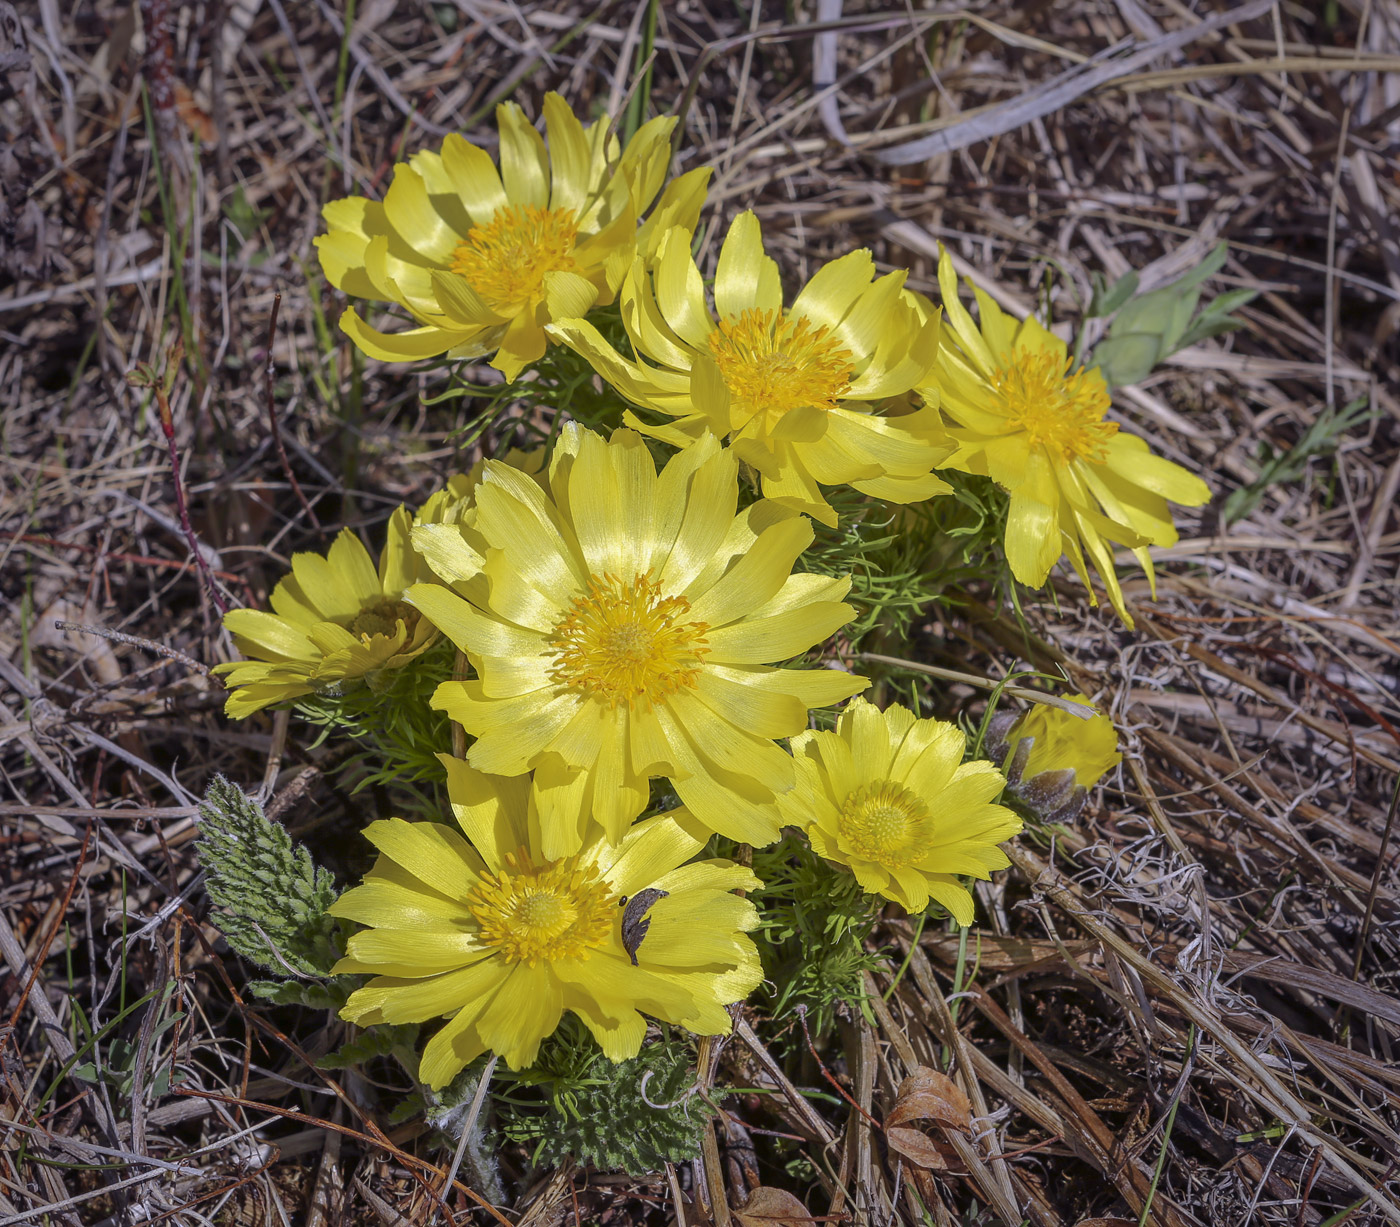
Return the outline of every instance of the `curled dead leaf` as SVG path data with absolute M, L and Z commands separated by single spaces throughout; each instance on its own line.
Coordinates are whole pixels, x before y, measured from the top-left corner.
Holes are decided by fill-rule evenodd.
M 950 1078 L 936 1070 L 921 1066 L 901 1083 L 897 1093 L 895 1106 L 885 1119 L 886 1128 L 903 1125 L 914 1120 L 931 1120 L 944 1127 L 970 1133 L 972 1125 L 971 1107 L 967 1096 Z
M 929 1067 L 918 1067 L 899 1087 L 895 1105 L 884 1121 L 885 1138 L 889 1149 L 917 1167 L 935 1171 L 961 1170 L 962 1164 L 955 1150 L 939 1133 L 950 1129 L 969 1134 L 971 1130 L 971 1106 L 964 1092 L 947 1076 Z M 909 1124 L 914 1121 L 932 1121 L 935 1127 L 931 1133 Z
M 790 1193 L 773 1187 L 759 1186 L 752 1190 L 742 1209 L 734 1211 L 743 1227 L 810 1227 L 815 1220 L 800 1200 Z
M 916 1128 L 905 1126 L 887 1127 L 885 1131 L 886 1144 L 891 1151 L 917 1167 L 933 1171 L 944 1172 L 962 1167 L 948 1143 L 934 1139 Z

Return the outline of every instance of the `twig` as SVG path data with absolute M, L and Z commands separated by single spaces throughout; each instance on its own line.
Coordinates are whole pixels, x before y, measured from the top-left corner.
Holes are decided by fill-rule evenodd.
M 467 1114 L 453 1159 L 443 1183 L 440 1195 L 442 1204 L 446 1206 L 446 1200 L 453 1187 L 472 1133 L 475 1128 L 499 1057 L 493 1053 L 482 1072 Z
M 823 1077 L 850 1106 L 854 1108 L 874 1128 L 883 1130 L 883 1125 L 867 1112 L 841 1085 L 823 1062 L 814 1045 L 807 1024 L 805 1006 L 799 1005 L 796 1010 L 797 1017 L 802 1029 L 807 1048 Z
M 142 648 L 176 661 L 207 676 L 210 672 L 209 668 L 200 662 L 174 649 L 151 640 L 107 628 L 88 625 L 60 619 L 53 622 L 57 629 L 75 631 Z
M 167 569 L 187 570 L 190 564 L 189 560 L 165 559 L 146 555 L 121 552 L 105 552 L 98 547 L 77 542 L 65 541 L 47 536 L 21 533 L 10 540 L 14 542 L 74 550 L 84 553 L 99 555 L 103 562 L 110 560 L 140 566 Z M 218 579 L 241 585 L 250 603 L 254 600 L 253 593 L 246 580 L 235 573 L 214 568 L 211 573 Z
M 265 371 L 265 395 L 270 431 L 283 470 L 293 491 L 307 515 L 313 527 L 319 532 L 321 525 L 291 468 L 283 443 L 276 412 L 274 389 L 275 369 L 273 355 L 273 348 L 280 305 L 282 296 L 279 292 L 274 295 L 267 333 Z
M 1003 694 L 1026 701 L 1053 706 L 1085 720 L 1091 719 L 1099 713 L 1091 707 L 1040 691 L 1011 685 L 1004 685 L 995 679 L 985 678 L 972 674 L 938 667 L 911 660 L 875 653 L 864 652 L 856 654 L 856 658 L 906 669 L 988 690 L 995 690 L 1000 686 Z
M 1215 14 L 1193 26 L 1174 31 L 1133 50 L 1121 58 L 1108 58 L 1121 47 L 1110 47 L 1087 63 L 1075 66 L 1005 102 L 994 105 L 977 114 L 957 120 L 945 129 L 892 148 L 879 151 L 872 156 L 883 165 L 907 166 L 941 154 L 949 154 L 1010 131 L 1070 104 L 1074 100 L 1106 83 L 1125 76 L 1158 57 L 1174 51 L 1229 24 L 1244 22 L 1269 10 L 1275 0 L 1253 0 L 1235 9 Z
M 62 901 L 55 915 L 55 920 L 36 955 L 29 975 L 8 1021 L 8 1025 L 11 1029 L 16 1026 L 39 975 L 40 969 L 60 928 L 60 923 L 65 916 L 85 864 L 93 830 L 93 823 L 89 820 L 73 871 Z
M 143 69 L 156 122 L 162 153 L 171 160 L 178 157 L 175 77 L 173 63 L 174 53 L 171 6 L 170 0 L 142 0 L 140 7 L 146 42 L 146 53 Z
M 168 356 L 164 376 L 157 376 L 153 368 L 146 364 L 139 364 L 128 376 L 128 382 L 134 387 L 150 389 L 156 399 L 162 428 L 170 456 L 175 497 L 180 523 L 212 599 L 222 615 L 228 612 L 228 605 L 216 585 L 191 523 L 182 482 L 178 449 L 169 401 L 169 393 L 173 385 L 183 353 L 183 341 L 176 341 Z

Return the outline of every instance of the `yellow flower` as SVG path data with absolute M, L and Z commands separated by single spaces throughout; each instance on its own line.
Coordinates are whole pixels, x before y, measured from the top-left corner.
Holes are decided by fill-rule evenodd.
M 638 222 L 661 188 L 670 158 L 668 139 L 675 118 L 658 118 L 643 126 L 623 151 L 603 121 L 584 128 L 559 95 L 549 93 L 543 105 L 548 145 L 513 102 L 499 106 L 500 171 L 489 154 L 454 133 L 446 136 L 440 153 L 421 151 L 397 167 L 383 203 L 356 196 L 328 203 L 322 212 L 330 231 L 316 240 L 322 267 L 331 284 L 354 296 L 391 302 L 407 310 L 421 326 L 392 334 L 369 327 L 351 307 L 341 318 L 342 328 L 367 355 L 386 361 L 408 361 L 436 356 L 477 357 L 496 351 L 493 364 L 511 380 L 546 351 L 544 327 L 551 319 L 578 316 L 613 299 L 639 245 Z M 643 253 L 654 247 L 655 225 L 696 224 L 710 170 L 702 167 L 670 183 L 640 236 Z
M 572 813 L 593 814 L 615 840 L 649 802 L 649 778 L 664 776 L 693 815 L 712 829 L 758 846 L 774 841 L 781 830 L 774 797 L 793 786 L 792 758 L 775 742 L 806 727 L 808 709 L 840 701 L 868 683 L 841 671 L 766 668 L 810 649 L 849 620 L 848 579 L 789 573 L 813 535 L 810 522 L 762 501 L 737 514 L 737 461 L 711 437 L 671 458 L 660 475 L 640 435 L 619 429 L 610 441 L 570 423 L 553 453 L 546 490 L 517 470 L 489 461 L 476 496 L 475 547 L 469 535 L 428 557 L 452 588 L 417 585 L 407 598 L 467 654 L 477 680 L 442 683 L 432 701 L 475 738 L 468 760 L 480 770 L 511 777 L 535 769 L 542 788 L 573 792 Z M 570 855 L 584 834 L 582 830 L 546 832 L 545 855 Z
M 1002 761 L 1011 792 L 1048 821 L 1066 821 L 1076 816 L 1086 803 L 1087 791 L 1106 773 L 1121 761 L 1114 724 L 1106 714 L 1093 714 L 1084 719 L 1055 706 L 1037 703 L 1025 714 L 1003 713 L 990 722 L 986 744 L 989 754 Z M 1070 700 L 1093 711 L 1091 701 L 1081 693 Z
M 414 530 L 426 525 L 473 523 L 475 516 L 474 507 L 475 495 L 484 473 L 485 459 L 480 459 L 466 473 L 450 476 L 442 488 L 432 494 L 414 513 Z M 542 481 L 548 455 L 547 448 L 541 447 L 529 450 L 512 448 L 499 458 L 501 462 Z
M 1131 547 L 1155 589 L 1155 573 L 1146 545 L 1171 545 L 1178 539 L 1166 501 L 1197 507 L 1211 497 L 1207 484 L 1178 465 L 1151 453 L 1143 440 L 1123 432 L 1105 417 L 1111 399 L 1099 368 L 1071 370 L 1067 345 L 1032 318 L 1017 323 L 975 285 L 981 321 L 980 330 L 959 300 L 956 275 L 946 251 L 939 262 L 939 280 L 947 323 L 929 394 L 942 406 L 958 449 L 942 466 L 992 478 L 1011 494 L 1004 549 L 1012 572 L 1019 582 L 1038 588 L 1063 552 L 1097 603 L 1084 562 L 1086 552 L 1103 580 L 1113 607 L 1130 628 L 1109 542 Z
M 278 583 L 270 598 L 273 612 L 245 609 L 229 611 L 223 620 L 240 652 L 254 659 L 220 664 L 213 669 L 231 690 L 225 709 L 229 716 L 243 718 L 268 705 L 312 694 L 340 694 L 346 684 L 363 678 L 373 684 L 379 671 L 400 667 L 420 654 L 438 638 L 436 628 L 402 600 L 407 587 L 429 576 L 411 545 L 409 513 L 400 506 L 389 519 L 387 543 L 377 566 L 353 532 L 343 529 L 325 557 L 310 552 L 293 555 L 291 574 Z
M 476 498 L 485 470 L 484 458 L 472 466 L 468 473 L 455 475 L 420 507 L 415 516 L 412 529 L 412 545 L 431 572 L 447 584 L 469 583 L 479 575 L 486 546 L 476 529 Z M 530 477 L 542 486 L 546 479 L 547 450 L 542 447 L 534 450 L 509 449 L 499 462 Z
M 560 320 L 547 331 L 580 352 L 610 384 L 631 401 L 678 419 L 674 424 L 647 426 L 628 413 L 627 424 L 681 448 L 705 432 L 730 442 L 737 455 L 761 474 L 764 496 L 834 527 L 838 519 L 819 486 L 850 485 L 870 496 L 900 503 L 921 501 L 950 488 L 931 471 L 951 450 L 934 407 L 890 417 L 875 411 L 877 402 L 902 396 L 924 380 L 937 352 L 939 319 L 923 317 L 903 287 L 903 270 L 876 279 L 869 251 L 854 251 L 823 266 L 786 309 L 776 263 L 764 253 L 759 222 L 751 212 L 736 217 L 721 248 L 714 289 L 716 317 L 707 305 L 700 271 L 690 253 L 690 233 L 676 228 L 663 237 L 653 273 L 640 261 L 634 263 L 621 296 L 623 321 L 633 346 L 646 361 L 623 357 L 584 319 Z
M 857 697 L 843 711 L 835 732 L 805 732 L 791 741 L 798 768 L 798 787 L 779 801 L 786 822 L 804 831 L 818 855 L 849 868 L 866 892 L 895 901 L 911 913 L 923 912 L 931 899 L 942 905 L 961 926 L 973 923 L 973 900 L 958 874 L 984 879 L 1010 863 L 997 844 L 1021 831 L 1021 821 L 1011 810 L 993 803 L 1006 781 L 993 764 L 980 760 L 964 763 L 965 736 L 953 723 L 919 718 L 898 704 L 883 711 Z
M 708 1036 L 731 1030 L 726 1005 L 743 999 L 762 979 L 757 951 L 746 933 L 758 924 L 754 906 L 729 892 L 761 886 L 750 870 L 719 859 L 683 864 L 703 848 L 708 832 L 681 809 L 645 819 L 615 845 L 597 827 L 575 856 L 554 860 L 541 852 L 540 829 L 558 821 L 572 828 L 577 819 L 553 813 L 527 779 L 490 777 L 444 754 L 451 805 L 458 827 L 394 819 L 374 822 L 365 833 L 381 854 L 362 885 L 344 893 L 331 908 L 332 914 L 371 926 L 353 936 L 334 973 L 369 973 L 377 977 L 351 995 L 340 1016 L 360 1024 L 420 1022 L 446 1015 L 450 1020 L 430 1039 L 421 1058 L 420 1078 L 432 1088 L 441 1087 L 484 1051 L 497 1052 L 513 1069 L 528 1066 L 568 1009 L 578 1016 L 614 1062 L 635 1056 L 645 1036 L 646 1014 Z

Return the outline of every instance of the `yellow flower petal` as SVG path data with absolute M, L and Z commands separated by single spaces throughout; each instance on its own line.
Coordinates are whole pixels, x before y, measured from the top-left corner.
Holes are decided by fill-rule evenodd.
M 455 346 L 468 342 L 476 333 L 476 328 L 452 331 L 434 326 L 427 326 L 395 333 L 384 333 L 364 323 L 352 306 L 341 316 L 340 326 L 358 347 L 371 357 L 385 362 L 414 361 L 440 355 Z
M 1057 519 L 1054 507 L 1023 495 L 1013 493 L 1008 514 L 1005 542 L 1006 556 L 1012 572 L 1018 581 L 1033 587 L 1041 587 L 1062 550 Z
M 620 895 L 630 896 L 660 880 L 703 849 L 709 832 L 682 808 L 644 819 L 636 823 L 617 841 L 595 839 L 597 859 L 614 890 Z M 722 862 L 704 862 L 706 867 L 721 867 Z
M 705 591 L 698 593 L 691 603 L 691 613 L 694 618 L 715 627 L 722 627 L 752 612 L 777 593 L 796 559 L 812 540 L 813 532 L 809 523 L 799 518 L 792 518 L 765 529 L 748 552 L 724 575 Z
M 500 1054 L 511 1069 L 523 1069 L 535 1061 L 541 1042 L 557 1028 L 564 1012 L 564 993 L 558 978 L 545 968 L 517 965 L 478 1017 L 475 1026 L 483 1045 Z
M 795 299 L 790 313 L 810 320 L 816 325 L 832 331 L 838 326 L 870 284 L 874 273 L 874 264 L 869 250 L 861 248 L 822 265 Z
M 405 978 L 422 978 L 463 967 L 489 956 L 493 952 L 470 933 L 375 928 L 353 935 L 349 940 L 346 957 L 339 965 L 342 972 L 377 974 Z
M 353 993 L 341 1013 L 341 1018 L 366 1025 L 379 1022 L 398 1023 L 420 1022 L 449 1013 L 466 1003 L 466 1008 L 475 1014 L 486 1005 L 504 977 L 498 959 L 476 960 L 461 969 L 422 979 L 380 977 Z
M 238 648 L 245 653 L 256 653 L 261 659 L 269 661 L 305 661 L 314 660 L 316 653 L 304 627 L 289 624 L 284 617 L 258 610 L 236 609 L 225 615 L 224 625 L 233 635 Z
M 543 139 L 526 118 L 522 109 L 513 102 L 499 104 L 496 111 L 500 140 L 501 175 L 507 196 L 513 203 L 544 208 L 549 204 L 549 165 Z
M 397 818 L 373 822 L 365 831 L 365 837 L 383 854 L 422 882 L 450 898 L 461 899 L 482 867 L 481 860 L 460 835 L 447 826 L 435 823 L 409 823 Z
M 695 230 L 706 198 L 708 184 L 713 172 L 711 167 L 699 167 L 684 174 L 667 184 L 650 216 L 639 230 L 637 237 L 638 250 L 648 265 L 654 264 L 659 248 L 660 237 L 669 229 L 677 228 L 691 234 Z
M 550 160 L 553 171 L 549 203 L 552 208 L 564 208 L 583 213 L 593 182 L 592 153 L 582 125 L 562 97 L 553 91 L 545 95 L 543 111 L 548 139 Z
M 844 603 L 817 602 L 765 618 L 752 617 L 741 622 L 709 632 L 708 637 L 715 664 L 764 664 L 785 660 L 798 655 L 813 643 L 823 641 L 851 619 L 853 609 Z
M 699 351 L 706 346 L 713 324 L 705 299 L 703 279 L 690 254 L 691 235 L 686 231 L 672 228 L 661 239 L 655 274 L 656 300 L 667 323 L 684 342 Z
M 508 206 L 508 199 L 495 164 L 488 153 L 466 141 L 460 134 L 450 133 L 444 139 L 442 150 L 443 165 L 457 193 L 475 225 L 485 225 L 500 210 Z
M 599 297 L 598 288 L 586 278 L 570 271 L 558 271 L 546 274 L 544 278 L 545 302 L 550 318 L 569 318 L 582 316 L 595 305 Z
M 708 707 L 725 722 L 739 726 L 760 737 L 777 739 L 794 735 L 806 727 L 807 707 L 795 696 L 765 685 L 767 672 L 747 676 L 711 669 L 701 676 L 694 691 Z
M 479 683 L 448 682 L 441 683 L 434 694 L 430 704 L 470 730 L 481 729 L 469 753 L 469 760 L 476 769 L 504 775 L 518 775 L 530 769 L 530 764 L 551 745 L 554 739 L 572 718 L 578 707 L 578 699 L 568 694 L 552 696 L 546 690 L 507 699 L 485 697 Z M 487 721 L 498 727 L 487 729 Z
M 489 998 L 482 996 L 466 1005 L 431 1038 L 426 1046 L 421 1060 L 418 1074 L 420 1081 L 435 1090 L 446 1086 L 464 1069 L 487 1050 L 475 1027 L 476 1018 L 489 1002 Z M 484 983 L 498 989 L 502 978 L 494 968 L 492 978 Z
M 1107 466 L 1117 475 L 1147 491 L 1184 506 L 1198 506 L 1210 501 L 1210 491 L 1205 482 L 1179 465 L 1151 453 L 1142 441 L 1121 433 L 1110 444 Z
M 497 873 L 506 862 L 506 858 L 527 842 L 529 831 L 524 819 L 528 806 L 529 781 L 522 777 L 493 776 L 471 769 L 464 761 L 445 754 L 439 754 L 447 775 L 452 812 L 464 835 L 481 857 L 487 870 Z
M 776 262 L 764 253 L 759 222 L 754 213 L 746 210 L 735 218 L 722 245 L 715 279 L 715 300 L 720 317 L 736 316 L 753 308 L 764 311 L 780 310 L 782 305 L 781 286 Z
M 428 263 L 444 267 L 461 238 L 442 215 L 434 208 L 420 176 L 409 165 L 396 165 L 391 185 L 385 195 L 384 206 L 385 217 L 406 246 Z

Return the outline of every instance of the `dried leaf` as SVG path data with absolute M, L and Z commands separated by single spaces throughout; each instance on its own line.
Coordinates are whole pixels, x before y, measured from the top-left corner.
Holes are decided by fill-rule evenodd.
M 905 1126 L 887 1127 L 885 1131 L 886 1144 L 891 1151 L 917 1167 L 929 1170 L 942 1172 L 949 1171 L 953 1165 L 954 1153 L 947 1144 L 935 1140 L 916 1128 Z
M 649 929 L 651 919 L 646 914 L 654 903 L 668 896 L 669 892 L 651 887 L 639 891 L 626 901 L 621 928 L 622 942 L 634 967 L 638 965 L 637 952 Z
M 886 1130 L 914 1120 L 932 1120 L 944 1127 L 966 1132 L 971 1132 L 971 1107 L 966 1095 L 949 1077 L 933 1069 L 921 1066 L 902 1082 L 899 1088 L 895 1105 L 885 1120 Z
M 742 1209 L 734 1211 L 743 1227 L 810 1227 L 814 1219 L 802 1202 L 789 1192 L 771 1187 L 759 1186 L 753 1189 Z
M 216 139 L 216 130 L 211 116 L 197 101 L 188 88 L 177 81 L 175 88 L 175 102 L 177 114 L 190 130 L 199 137 L 200 142 L 210 146 Z
M 963 1166 L 954 1149 L 945 1141 L 907 1123 L 911 1121 L 933 1121 L 939 1130 L 954 1129 L 967 1134 L 971 1129 L 971 1108 L 965 1093 L 947 1076 L 929 1067 L 918 1067 L 899 1087 L 895 1105 L 884 1121 L 887 1146 L 894 1152 L 918 1167 L 936 1171 L 961 1170 Z

